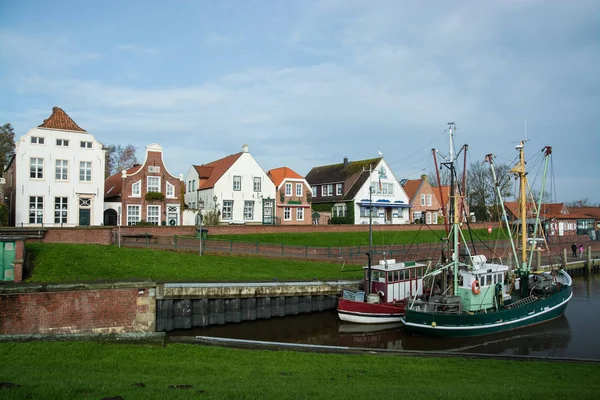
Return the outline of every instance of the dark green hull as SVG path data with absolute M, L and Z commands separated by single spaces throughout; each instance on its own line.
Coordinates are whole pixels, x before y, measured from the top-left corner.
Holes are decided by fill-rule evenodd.
M 559 291 L 551 296 L 516 308 L 471 315 L 465 314 L 449 314 L 424 312 L 407 309 L 404 321 L 406 332 L 417 335 L 448 338 L 455 337 L 469 337 L 487 335 L 521 328 L 545 322 L 557 318 L 563 314 L 572 295 L 571 286 L 565 286 Z

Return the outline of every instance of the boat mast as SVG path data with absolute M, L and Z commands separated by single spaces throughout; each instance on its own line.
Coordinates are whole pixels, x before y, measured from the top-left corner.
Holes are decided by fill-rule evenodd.
M 527 227 L 526 223 L 527 219 L 526 206 L 526 179 L 524 153 L 524 142 L 522 139 L 516 148 L 519 152 L 519 162 L 511 171 L 519 177 L 520 188 L 519 201 L 519 209 L 521 220 L 521 262 L 522 270 L 526 272 L 527 264 L 527 251 L 526 247 L 527 237 Z
M 369 184 L 369 250 L 367 254 L 368 260 L 367 276 L 368 276 L 367 282 L 366 295 L 370 294 L 371 285 L 372 259 L 372 194 L 373 190 L 372 183 L 372 166 L 373 165 L 369 164 L 369 176 L 368 180 Z M 365 171 L 363 166 L 363 172 Z
M 455 125 L 453 122 L 449 122 L 449 153 L 451 177 L 451 191 L 450 198 L 452 210 L 452 222 L 453 244 L 453 253 L 452 257 L 453 269 L 453 275 L 454 279 L 453 288 L 454 295 L 458 296 L 458 273 L 459 251 L 459 222 L 458 204 L 456 196 L 454 177 L 455 171 L 455 162 L 456 160 L 453 149 L 453 132 L 455 129 Z
M 545 187 L 547 171 L 549 157 L 552 153 L 552 146 L 545 146 L 543 150 L 544 152 L 544 168 L 541 188 L 536 213 L 536 218 L 534 227 L 533 238 L 535 239 L 537 236 L 537 230 L 540 223 L 540 217 L 541 209 L 543 201 L 543 196 L 545 191 Z M 528 268 L 531 269 L 531 263 L 533 259 L 533 252 L 537 242 L 533 242 L 530 251 L 529 263 Z

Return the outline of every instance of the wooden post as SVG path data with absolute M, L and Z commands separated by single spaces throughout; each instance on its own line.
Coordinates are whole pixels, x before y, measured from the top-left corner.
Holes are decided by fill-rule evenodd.
M 591 250 L 591 246 L 588 246 L 587 249 L 587 271 L 588 275 L 591 275 L 592 273 L 592 263 Z
M 563 249 L 563 253 L 562 255 L 563 261 L 563 265 L 566 270 L 567 264 L 567 249 Z
M 541 250 L 537 251 L 536 252 L 536 270 L 541 270 Z

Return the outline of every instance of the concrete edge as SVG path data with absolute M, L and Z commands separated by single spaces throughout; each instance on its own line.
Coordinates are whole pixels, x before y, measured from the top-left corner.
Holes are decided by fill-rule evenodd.
M 141 333 L 125 333 L 97 334 L 93 333 L 67 334 L 6 334 L 0 335 L 0 343 L 17 342 L 30 342 L 34 341 L 51 342 L 91 342 L 114 343 L 138 343 L 164 345 L 166 340 L 166 332 L 143 332 Z

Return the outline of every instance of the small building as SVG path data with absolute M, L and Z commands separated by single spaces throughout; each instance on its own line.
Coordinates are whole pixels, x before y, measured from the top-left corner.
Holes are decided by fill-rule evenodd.
M 343 163 L 315 167 L 306 175 L 306 179 L 311 187 L 312 195 L 312 212 L 332 212 L 331 224 L 368 224 L 371 216 L 373 224 L 408 224 L 410 220 L 409 212 L 410 206 L 408 197 L 382 156 L 378 158 L 350 162 L 348 158 L 344 158 Z
M 185 194 L 185 202 L 189 208 L 203 210 L 206 219 L 207 213 L 214 213 L 219 223 L 232 224 L 275 224 L 275 185 L 250 153 L 247 145 L 243 145 L 241 152 L 201 165 L 192 165 L 186 175 L 187 188 Z
M 443 216 L 441 204 L 434 192 L 433 188 L 429 182 L 427 175 L 423 174 L 420 179 L 410 180 L 402 180 L 401 183 L 403 188 L 410 200 L 411 209 L 410 218 L 410 223 L 438 224 Z
M 105 152 L 101 143 L 96 140 L 94 136 L 79 126 L 60 107 L 53 107 L 51 115 L 38 127 L 32 129 L 15 143 L 15 153 L 9 162 L 5 171 L 7 204 L 9 209 L 9 226 L 79 226 L 102 225 L 103 221 Z
M 312 193 L 308 182 L 300 175 L 288 167 L 282 167 L 269 170 L 267 174 L 276 187 L 277 195 L 275 196 L 276 202 L 276 223 L 284 225 L 308 225 L 312 223 L 311 208 Z
M 104 207 L 104 225 L 135 225 L 142 221 L 156 225 L 165 225 L 176 226 L 182 224 L 182 209 L 184 184 L 182 177 L 176 177 L 168 172 L 163 161 L 163 150 L 161 146 L 155 143 L 147 146 L 144 164 L 137 164 L 128 169 L 108 177 L 105 182 L 104 193 L 105 202 Z

